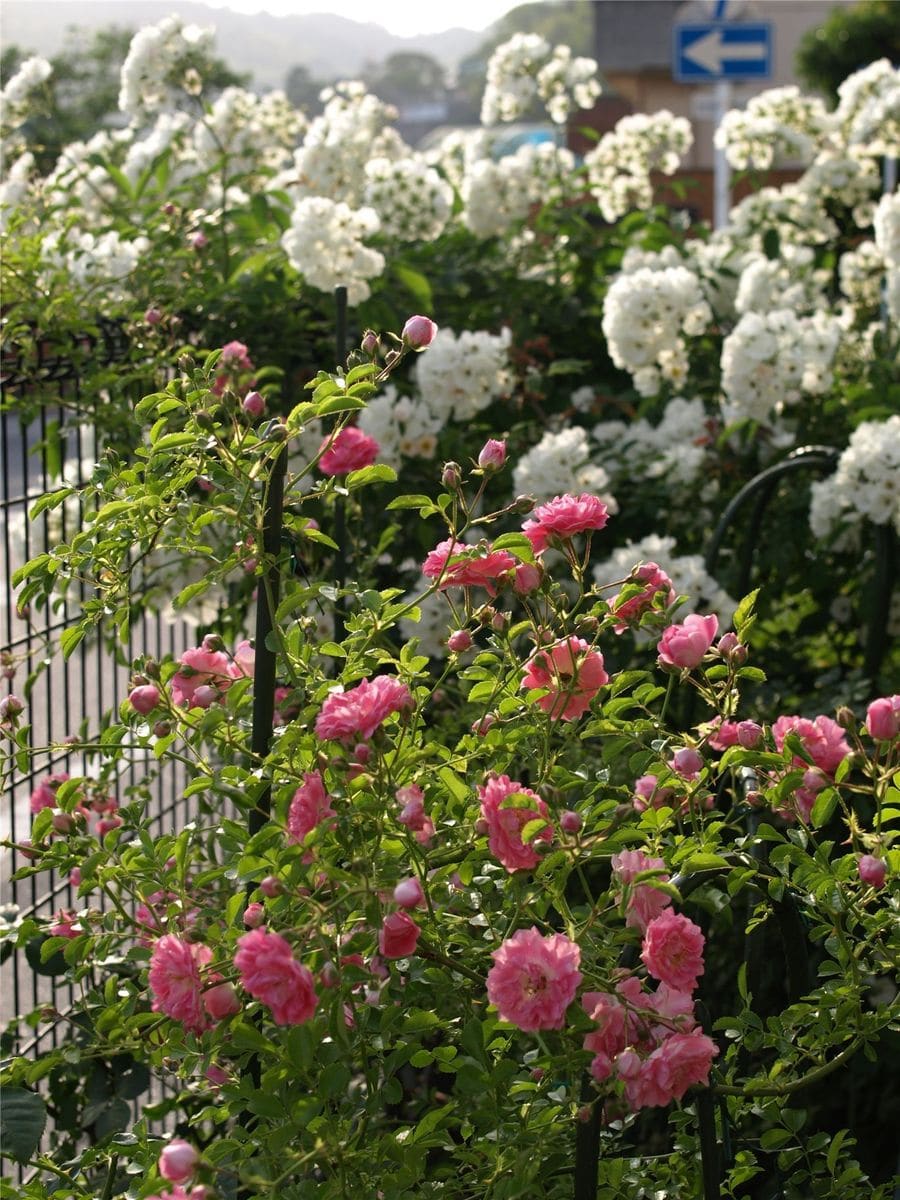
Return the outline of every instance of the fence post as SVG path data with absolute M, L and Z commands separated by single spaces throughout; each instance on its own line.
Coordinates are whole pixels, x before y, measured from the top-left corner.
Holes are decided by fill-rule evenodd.
M 345 586 L 347 577 L 346 536 L 346 496 L 337 494 L 335 501 L 334 540 L 338 547 L 334 561 L 335 565 L 336 587 L 340 590 Z M 342 367 L 346 364 L 347 348 L 347 288 L 342 285 L 335 288 L 335 346 L 337 367 Z M 334 640 L 340 642 L 345 634 L 344 609 L 344 598 L 339 596 L 335 603 L 334 616 Z

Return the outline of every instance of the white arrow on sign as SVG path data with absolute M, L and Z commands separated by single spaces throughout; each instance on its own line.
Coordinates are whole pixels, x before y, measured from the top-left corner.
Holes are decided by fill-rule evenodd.
M 767 49 L 764 41 L 752 42 L 724 42 L 722 29 L 713 29 L 682 49 L 682 57 L 693 62 L 712 74 L 719 75 L 724 61 L 764 61 L 767 56 Z

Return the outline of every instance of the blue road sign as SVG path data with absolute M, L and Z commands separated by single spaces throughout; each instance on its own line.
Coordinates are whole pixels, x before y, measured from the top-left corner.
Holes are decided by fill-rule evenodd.
M 731 23 L 714 21 L 705 23 L 677 25 L 673 27 L 673 76 L 677 82 L 700 83 L 718 80 L 741 81 L 767 80 L 772 74 L 772 36 L 770 23 Z

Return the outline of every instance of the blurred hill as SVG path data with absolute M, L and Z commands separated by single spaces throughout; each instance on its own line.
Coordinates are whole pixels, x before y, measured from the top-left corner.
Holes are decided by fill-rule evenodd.
M 49 0 L 2 0 L 2 39 L 5 46 L 13 44 L 48 57 L 58 52 L 65 44 L 67 28 L 76 27 L 90 32 L 113 26 L 135 30 L 175 13 L 185 21 L 216 28 L 216 52 L 238 72 L 251 74 L 256 88 L 281 87 L 289 70 L 298 64 L 306 67 L 314 78 L 327 79 L 357 77 L 366 65 L 381 62 L 397 52 L 427 53 L 450 70 L 482 43 L 486 34 L 460 28 L 409 37 L 396 36 L 374 22 L 359 22 L 327 13 L 278 17 L 264 13 L 249 15 L 186 0 L 135 0 L 126 5 L 114 0 L 89 0 L 77 5 L 62 4 Z

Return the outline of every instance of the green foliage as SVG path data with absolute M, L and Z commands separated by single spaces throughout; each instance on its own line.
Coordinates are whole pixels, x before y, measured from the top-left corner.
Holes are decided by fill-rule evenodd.
M 809 88 L 824 94 L 834 103 L 837 99 L 838 87 L 848 75 L 874 61 L 885 57 L 895 64 L 900 63 L 900 9 L 894 0 L 859 0 L 854 5 L 833 8 L 823 23 L 803 34 L 795 56 L 795 66 L 801 81 Z

